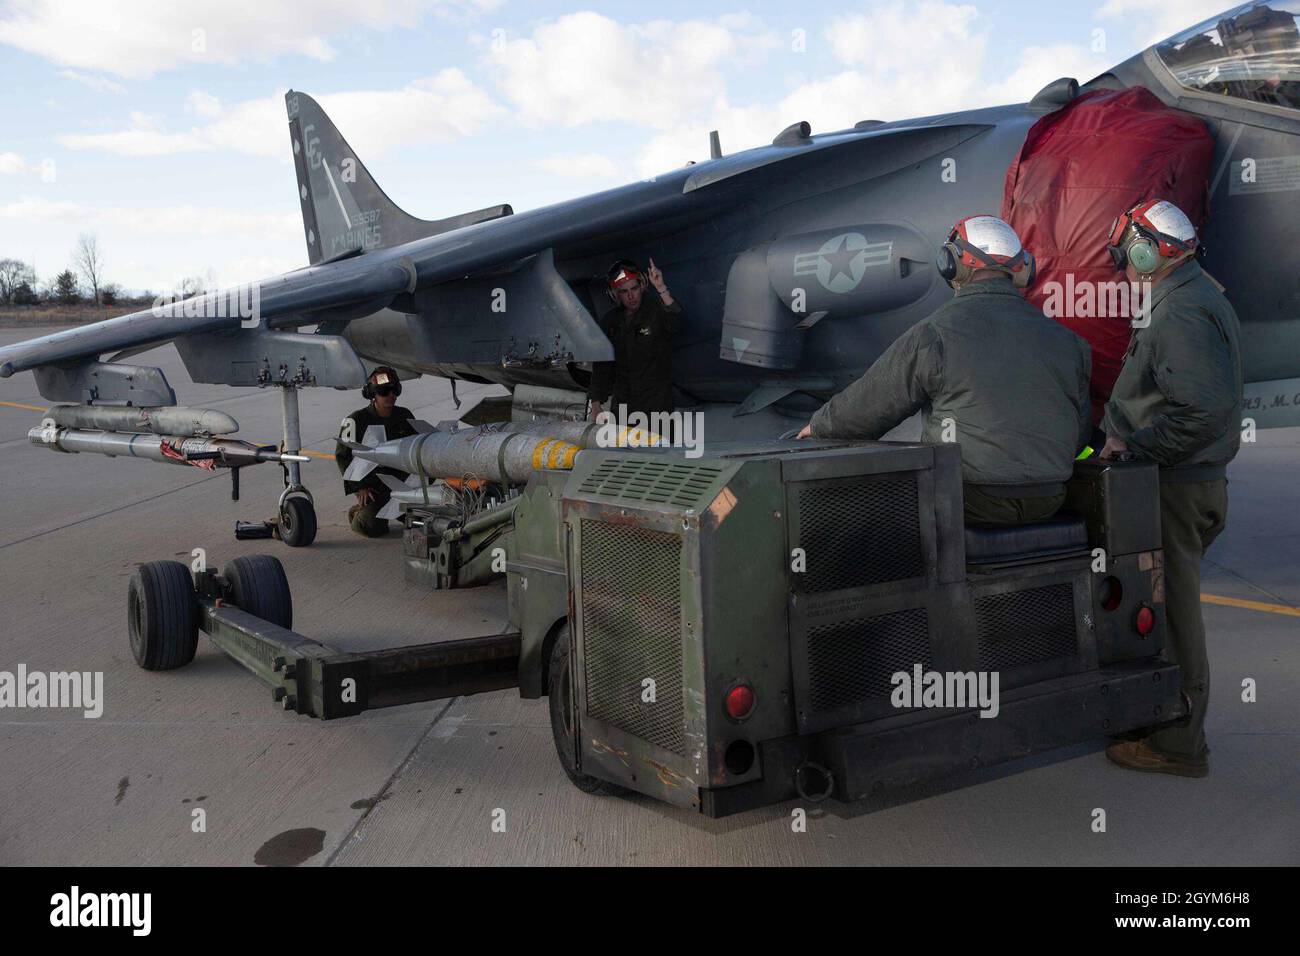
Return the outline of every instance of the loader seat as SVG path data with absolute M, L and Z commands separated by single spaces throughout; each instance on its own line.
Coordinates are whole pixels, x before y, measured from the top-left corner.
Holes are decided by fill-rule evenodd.
M 1061 512 L 1047 521 L 1017 526 L 969 525 L 965 527 L 966 563 L 968 567 L 1030 563 L 1040 560 L 1047 560 L 1088 550 L 1087 530 L 1082 517 L 1069 512 Z

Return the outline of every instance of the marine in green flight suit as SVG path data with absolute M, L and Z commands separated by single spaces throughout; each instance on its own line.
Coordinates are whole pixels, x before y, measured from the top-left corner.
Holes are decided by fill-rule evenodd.
M 1240 445 L 1243 379 L 1239 318 L 1220 290 L 1193 259 L 1198 242 L 1191 220 L 1170 202 L 1148 200 L 1122 216 L 1113 227 L 1109 247 L 1131 281 L 1151 282 L 1150 315 L 1137 322 L 1122 368 L 1106 407 L 1103 428 L 1107 435 L 1102 458 L 1130 456 L 1160 464 L 1161 519 L 1167 635 L 1164 656 L 1180 667 L 1182 690 L 1191 707 L 1186 718 L 1137 740 L 1115 742 L 1106 751 L 1110 760 L 1129 769 L 1201 777 L 1209 772 L 1204 724 L 1209 698 L 1210 676 L 1200 598 L 1200 561 L 1225 526 L 1228 504 L 1226 469 Z

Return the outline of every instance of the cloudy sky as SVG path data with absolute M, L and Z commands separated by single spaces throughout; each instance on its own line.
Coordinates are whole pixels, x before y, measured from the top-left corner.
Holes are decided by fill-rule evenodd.
M 918 0 L 603 3 L 485 0 L 0 0 L 0 255 L 34 262 L 42 281 L 67 265 L 78 233 L 95 232 L 105 253 L 107 277 L 131 289 L 169 290 L 188 274 L 231 284 L 299 267 L 307 262 L 282 98 L 289 87 L 316 97 L 393 200 L 414 215 L 433 219 L 506 201 L 520 211 L 617 185 L 708 156 L 708 130 L 718 129 L 727 153 L 767 142 L 788 123 L 808 119 L 815 132 L 843 128 L 863 119 L 891 119 L 1026 100 L 1047 81 L 1066 74 L 1084 81 L 1152 43 L 1233 5 L 1223 0 L 1088 0 L 1043 3 Z

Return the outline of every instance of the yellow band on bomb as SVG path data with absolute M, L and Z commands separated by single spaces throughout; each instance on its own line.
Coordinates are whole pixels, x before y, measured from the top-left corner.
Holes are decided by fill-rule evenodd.
M 577 446 L 559 439 L 542 439 L 535 445 L 532 457 L 533 468 L 539 470 L 546 468 L 559 469 L 571 469 L 576 453 L 580 450 Z

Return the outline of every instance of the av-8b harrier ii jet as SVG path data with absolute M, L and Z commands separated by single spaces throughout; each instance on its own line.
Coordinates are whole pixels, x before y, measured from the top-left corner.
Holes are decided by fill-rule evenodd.
M 1065 77 L 1047 85 L 1029 103 L 890 122 L 865 119 L 849 129 L 814 134 L 807 123 L 794 122 L 765 146 L 725 156 L 713 136 L 710 158 L 644 181 L 519 214 L 504 204 L 437 221 L 418 220 L 391 202 L 314 99 L 292 90 L 285 98 L 310 265 L 242 288 L 152 309 L 0 349 L 0 377 L 34 369 L 41 395 L 63 405 L 32 433 L 33 441 L 55 447 L 222 467 L 280 459 L 291 479 L 279 504 L 284 540 L 305 545 L 314 535 L 314 511 L 298 472 L 297 389 L 304 387 L 360 387 L 373 364 L 457 380 L 528 387 L 584 391 L 592 362 L 612 359 L 612 347 L 600 328 L 605 270 L 614 259 L 655 260 L 669 277 L 686 314 L 674 361 L 677 404 L 707 413 L 710 438 L 776 437 L 857 376 L 900 334 L 951 295 L 933 262 L 953 222 L 964 215 L 1001 211 L 1040 260 L 1040 275 L 1027 295 L 1040 305 L 1065 291 L 1068 307 L 1055 314 L 1093 342 L 1096 401 L 1104 400 L 1122 355 L 1129 323 L 1070 295 L 1089 280 L 1116 279 L 1103 247 L 1113 216 L 1154 193 L 1178 202 L 1201 225 L 1206 269 L 1224 285 L 1243 323 L 1247 411 L 1261 428 L 1300 423 L 1300 275 L 1294 252 L 1300 201 L 1300 0 L 1242 5 L 1150 48 L 1082 85 Z M 281 388 L 286 436 L 281 450 L 258 448 L 222 438 L 201 410 L 182 410 L 160 369 L 129 364 L 130 356 L 172 340 L 195 382 Z

